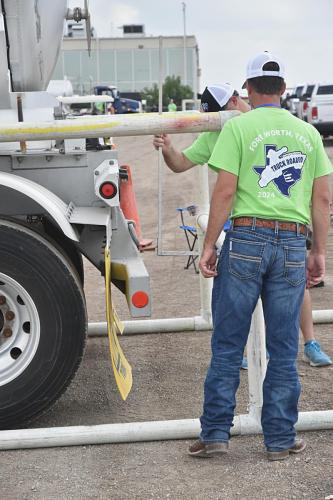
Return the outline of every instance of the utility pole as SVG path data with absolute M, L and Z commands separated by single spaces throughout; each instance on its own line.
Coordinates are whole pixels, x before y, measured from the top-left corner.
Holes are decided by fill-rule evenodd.
M 162 36 L 159 36 L 159 83 L 158 104 L 158 112 L 162 114 L 163 108 L 163 40 Z
M 186 46 L 186 3 L 182 1 L 183 19 L 183 66 L 184 64 L 183 71 L 183 80 L 184 78 L 183 84 L 187 86 L 187 65 Z

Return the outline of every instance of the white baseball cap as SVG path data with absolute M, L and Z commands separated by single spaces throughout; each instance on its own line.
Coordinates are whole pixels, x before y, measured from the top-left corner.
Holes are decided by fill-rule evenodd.
M 228 82 L 223 84 L 218 84 L 207 86 L 202 94 L 201 101 L 201 107 L 203 111 L 217 111 L 225 106 L 228 102 L 231 97 L 234 93 L 234 89 Z
M 270 52 L 265 51 L 265 52 L 258 54 L 249 61 L 247 65 L 246 72 L 246 80 L 256 77 L 265 76 L 272 76 L 284 78 L 285 74 L 285 69 L 284 65 L 281 60 Z M 274 70 L 263 70 L 264 65 L 269 62 L 273 62 L 278 65 L 278 69 Z M 246 81 L 242 87 L 244 89 L 246 85 Z

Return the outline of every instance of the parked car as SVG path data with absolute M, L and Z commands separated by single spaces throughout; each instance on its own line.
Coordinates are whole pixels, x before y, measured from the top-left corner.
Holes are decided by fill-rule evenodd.
M 308 107 L 306 111 L 306 121 L 307 121 L 317 128 L 317 129 L 324 137 L 328 137 L 329 135 L 333 135 L 333 82 L 329 82 L 327 83 L 317 83 L 314 88 L 312 94 L 311 99 L 308 104 Z
M 304 92 L 305 84 L 299 84 L 299 85 L 295 87 L 292 91 L 291 95 L 288 98 L 288 108 L 291 113 L 295 116 L 297 116 L 297 105 L 299 102 L 299 100 L 303 93 Z
M 99 96 L 95 95 L 73 96 L 68 97 L 66 96 L 58 96 L 57 98 L 60 104 L 60 118 L 68 118 L 89 115 L 96 114 L 97 106 L 102 104 L 103 114 L 107 114 L 109 106 L 113 104 L 113 97 L 105 95 Z
M 113 97 L 113 107 L 116 114 L 129 113 L 135 113 L 142 112 L 142 106 L 140 101 L 135 100 L 122 97 L 118 90 L 115 86 L 98 85 L 94 87 L 94 94 L 99 96 L 106 95 Z
M 295 104 L 296 112 L 296 116 L 301 119 L 307 121 L 307 116 L 306 112 L 308 108 L 312 95 L 315 86 L 314 82 L 310 84 L 306 84 L 303 89 L 303 92 L 299 99 Z

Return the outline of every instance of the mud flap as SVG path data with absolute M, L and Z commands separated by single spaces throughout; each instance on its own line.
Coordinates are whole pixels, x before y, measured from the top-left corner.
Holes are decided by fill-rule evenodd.
M 130 392 L 132 387 L 132 370 L 122 350 L 118 340 L 117 333 L 123 334 L 124 327 L 119 319 L 112 302 L 111 285 L 111 257 L 109 249 L 105 248 L 105 274 L 106 296 L 106 309 L 108 332 L 110 353 L 114 374 L 118 389 L 124 401 Z

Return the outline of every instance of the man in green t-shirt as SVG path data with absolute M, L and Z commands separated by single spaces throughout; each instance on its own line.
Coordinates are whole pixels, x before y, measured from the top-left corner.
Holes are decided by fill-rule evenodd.
M 296 440 L 295 426 L 298 416 L 298 401 L 300 389 L 296 365 L 300 312 L 305 285 L 312 286 L 323 280 L 325 269 L 325 253 L 329 222 L 330 194 L 328 176 L 333 170 L 325 152 L 319 133 L 310 125 L 294 117 L 280 106 L 280 98 L 285 90 L 283 63 L 272 54 L 265 52 L 254 57 L 247 66 L 246 86 L 253 111 L 227 121 L 218 139 L 209 163 L 220 170 L 213 194 L 207 231 L 199 267 L 204 277 L 214 277 L 214 328 L 212 340 L 212 360 L 206 377 L 200 439 L 190 447 L 189 454 L 196 456 L 206 456 L 227 451 L 235 405 L 235 396 L 239 383 L 239 370 L 253 312 L 260 294 L 262 299 L 266 328 L 266 342 L 270 355 L 263 387 L 262 427 L 269 460 L 280 460 L 288 457 L 290 453 L 300 453 L 305 447 L 304 440 Z M 232 229 L 227 232 L 217 267 L 215 243 L 231 211 Z M 313 244 L 306 263 L 306 239 L 310 217 L 313 225 Z
M 171 139 L 169 135 L 165 134 L 154 136 L 153 144 L 156 149 L 161 147 L 163 156 L 166 163 L 173 172 L 178 173 L 183 172 L 199 164 L 201 165 L 206 164 L 212 153 L 220 131 L 208 132 L 201 133 L 191 146 L 187 148 L 182 152 L 175 149 L 172 145 Z M 250 111 L 249 105 L 240 97 L 238 93 L 231 85 L 227 84 L 213 85 L 205 88 L 201 98 L 201 111 L 206 112 L 227 111 L 236 110 L 242 112 Z
M 177 111 L 177 105 L 175 104 L 173 99 L 170 99 L 168 106 L 168 112 L 173 112 Z
M 220 134 L 220 130 L 216 132 L 205 132 L 200 134 L 193 144 L 181 152 L 175 149 L 172 144 L 170 136 L 166 134 L 155 136 L 153 142 L 156 149 L 161 147 L 163 156 L 166 163 L 169 168 L 176 173 L 180 173 L 188 170 L 196 165 L 202 165 L 207 163 L 214 149 L 217 140 Z M 201 111 L 206 112 L 212 112 L 230 110 L 237 110 L 244 113 L 251 110 L 249 105 L 240 97 L 238 92 L 230 85 L 226 83 L 206 87 L 201 98 Z M 321 349 L 320 344 L 315 340 L 312 316 L 312 307 L 310 293 L 306 290 L 304 296 L 304 301 L 302 307 L 300 323 L 302 333 L 304 341 L 304 357 L 313 367 L 327 366 L 332 364 L 331 358 Z M 247 370 L 247 361 L 245 357 L 242 361 L 242 368 Z M 217 172 L 220 170 L 212 165 L 208 165 Z

